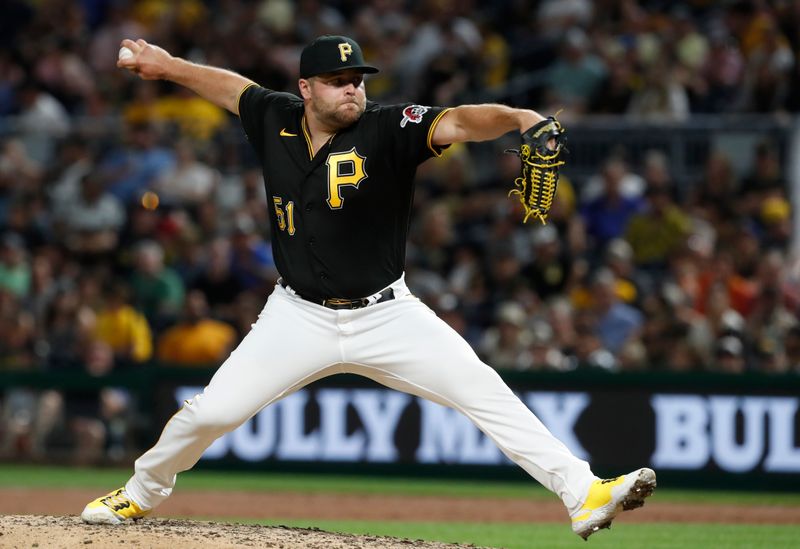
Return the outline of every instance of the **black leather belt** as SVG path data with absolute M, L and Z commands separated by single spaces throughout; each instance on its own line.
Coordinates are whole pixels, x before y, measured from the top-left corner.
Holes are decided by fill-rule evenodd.
M 316 300 L 308 299 L 295 292 L 298 297 L 305 300 L 333 310 L 350 310 L 359 309 L 370 305 L 392 300 L 395 298 L 394 293 L 392 288 L 386 288 L 379 293 L 377 300 L 371 301 L 369 297 L 356 299 L 330 298 L 323 300 Z M 277 281 L 283 288 L 287 288 L 288 285 L 282 278 Z

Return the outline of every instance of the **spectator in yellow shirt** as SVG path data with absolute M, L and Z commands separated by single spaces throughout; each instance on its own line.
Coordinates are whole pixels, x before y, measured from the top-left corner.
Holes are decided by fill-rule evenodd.
M 198 290 L 192 290 L 187 294 L 182 319 L 163 333 L 157 344 L 157 358 L 166 365 L 200 366 L 218 363 L 228 354 L 237 342 L 237 334 L 234 328 L 226 323 L 209 318 L 209 306 L 204 294 Z
M 152 357 L 153 349 L 151 328 L 145 316 L 129 304 L 130 288 L 123 283 L 114 283 L 107 286 L 104 298 L 105 303 L 103 307 L 97 314 L 95 336 L 110 345 L 118 363 L 131 362 L 139 363 L 147 361 Z
M 674 202 L 667 187 L 660 185 L 649 186 L 646 192 L 647 206 L 644 210 L 632 216 L 627 223 L 624 236 L 633 249 L 634 259 L 637 268 L 659 273 L 667 268 L 668 262 L 674 254 L 684 249 L 691 231 L 691 221 Z

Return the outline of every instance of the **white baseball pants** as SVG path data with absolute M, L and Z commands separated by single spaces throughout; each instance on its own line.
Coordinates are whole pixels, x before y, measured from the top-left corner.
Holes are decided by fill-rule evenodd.
M 303 300 L 290 289 L 277 286 L 249 333 L 215 374 L 207 387 L 186 404 L 167 422 L 157 443 L 135 462 L 135 472 L 125 487 L 129 495 L 143 508 L 154 508 L 171 494 L 178 473 L 190 469 L 217 437 L 238 427 L 268 405 L 321 378 L 338 373 L 356 373 L 385 385 L 452 408 L 464 414 L 512 460 L 548 489 L 557 494 L 571 513 L 578 507 L 595 477 L 586 462 L 575 457 L 509 389 L 493 368 L 481 362 L 470 346 L 430 309 L 410 293 L 402 277 L 392 285 L 396 299 L 354 310 L 332 310 Z

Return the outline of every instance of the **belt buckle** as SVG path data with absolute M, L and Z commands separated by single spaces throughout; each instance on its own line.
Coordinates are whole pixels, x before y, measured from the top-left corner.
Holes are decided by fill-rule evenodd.
M 360 300 L 353 300 L 338 298 L 330 298 L 323 301 L 323 306 L 336 309 L 342 309 L 346 308 L 353 309 L 359 308 L 363 305 Z

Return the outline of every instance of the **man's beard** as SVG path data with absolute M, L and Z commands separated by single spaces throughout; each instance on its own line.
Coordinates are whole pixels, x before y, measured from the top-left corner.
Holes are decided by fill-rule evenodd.
M 365 101 L 361 105 L 356 101 L 352 102 L 357 106 L 356 110 L 349 109 L 345 110 L 340 110 L 341 105 L 337 105 L 335 108 L 327 104 L 321 104 L 315 103 L 312 107 L 317 115 L 318 119 L 327 125 L 338 130 L 348 127 L 358 121 L 365 109 Z

